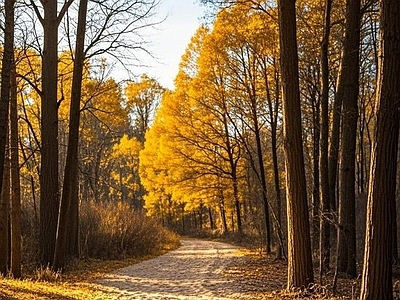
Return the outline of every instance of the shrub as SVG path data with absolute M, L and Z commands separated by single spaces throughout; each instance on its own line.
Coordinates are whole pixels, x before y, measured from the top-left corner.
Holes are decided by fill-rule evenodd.
M 129 204 L 121 202 L 115 203 L 96 203 L 92 201 L 81 206 L 80 226 L 81 234 L 81 252 L 83 256 L 94 258 L 109 259 L 115 259 L 136 256 L 141 256 L 157 252 L 167 247 L 176 246 L 179 242 L 178 237 L 163 227 L 155 220 L 144 215 L 143 213 L 135 212 Z

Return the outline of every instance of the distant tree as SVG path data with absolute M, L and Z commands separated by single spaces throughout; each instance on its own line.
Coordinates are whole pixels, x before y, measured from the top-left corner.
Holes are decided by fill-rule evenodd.
M 397 167 L 396 163 L 398 150 L 399 125 L 400 117 L 399 113 L 400 97 L 400 41 L 400 25 L 398 18 L 400 11 L 400 1 L 381 0 L 380 5 L 380 59 L 378 73 L 378 89 L 376 101 L 376 125 L 375 138 L 371 161 L 370 180 L 368 196 L 365 247 L 361 294 L 360 299 L 364 300 L 381 299 L 393 299 L 392 266 L 392 230 L 394 221 L 392 212 L 395 208 L 396 177 Z
M 299 84 L 298 58 L 296 34 L 296 23 L 295 0 L 281 0 L 278 2 L 279 18 L 279 25 L 281 70 L 283 93 L 284 144 L 285 152 L 286 174 L 286 190 L 288 217 L 288 280 L 287 285 L 288 289 L 295 288 L 306 288 L 314 281 L 311 248 L 310 230 L 308 209 L 303 150 Z
M 144 144 L 145 134 L 150 126 L 156 110 L 160 102 L 165 89 L 154 79 L 147 76 L 148 75 L 143 74 L 138 82 L 129 82 L 125 88 L 125 92 L 127 99 L 126 104 L 130 113 L 133 123 L 133 128 L 135 137 Z

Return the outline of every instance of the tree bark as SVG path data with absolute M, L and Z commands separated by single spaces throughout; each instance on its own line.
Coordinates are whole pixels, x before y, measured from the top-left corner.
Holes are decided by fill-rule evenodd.
M 62 197 L 58 225 L 57 238 L 54 259 L 54 267 L 57 269 L 65 267 L 65 260 L 67 252 L 67 236 L 71 236 L 70 243 L 74 244 L 77 242 L 76 235 L 76 227 L 79 211 L 79 201 L 76 193 L 78 184 L 78 154 L 79 134 L 80 112 L 80 104 L 83 74 L 84 60 L 85 60 L 84 53 L 85 31 L 88 0 L 81 0 L 79 5 L 77 34 L 74 63 L 71 96 L 69 128 L 68 144 L 63 186 Z M 79 249 L 75 244 L 72 248 Z
M 326 0 L 325 4 L 324 33 L 321 48 L 321 63 L 322 91 L 321 100 L 320 137 L 320 159 L 319 163 L 320 181 L 320 199 L 321 203 L 320 218 L 320 248 L 320 281 L 322 281 L 322 275 L 329 269 L 330 261 L 330 227 L 327 218 L 331 208 L 329 197 L 329 171 L 328 167 L 329 135 L 329 58 L 328 53 L 329 43 L 332 0 Z
M 9 108 L 11 84 L 10 77 L 11 79 L 11 72 L 13 60 L 14 42 L 14 4 L 15 0 L 5 0 L 4 5 L 5 16 L 4 33 L 4 41 L 1 74 L 0 104 L 0 178 L 3 178 L 3 173 L 5 161 L 5 156 L 7 140 L 7 136 L 9 127 Z M 0 191 L 2 188 L 2 182 L 0 179 Z
M 278 0 L 279 20 L 279 26 L 283 96 L 284 135 L 285 151 L 287 200 L 288 230 L 288 280 L 287 285 L 288 289 L 297 288 L 306 288 L 314 281 L 311 248 L 310 229 L 308 209 L 304 164 L 301 117 L 299 83 L 298 60 L 296 32 L 295 0 Z
M 11 273 L 15 279 L 21 277 L 22 252 L 21 245 L 22 241 L 21 228 L 21 194 L 19 165 L 18 120 L 17 88 L 15 63 L 13 66 L 11 80 L 10 114 L 10 142 L 11 150 L 10 148 L 11 168 L 11 242 L 11 257 L 10 261 L 11 269 Z
M 341 140 L 340 158 L 339 181 L 339 200 L 338 259 L 337 263 L 338 271 L 356 277 L 356 233 L 355 202 L 355 169 L 357 130 L 358 108 L 359 80 L 359 58 L 360 36 L 360 0 L 347 0 L 346 5 L 346 21 L 345 38 L 343 47 L 343 56 L 338 88 L 338 96 L 342 98 L 342 117 Z
M 58 30 L 57 7 L 57 1 L 46 0 L 42 2 L 44 14 L 43 24 L 44 36 L 44 43 L 42 67 L 41 128 L 41 161 L 40 184 L 40 228 L 39 232 L 40 240 L 40 252 L 41 262 L 44 266 L 48 265 L 52 265 L 54 256 L 59 206 L 58 160 L 58 122 L 57 99 L 58 59 Z
M 396 163 L 398 148 L 399 127 L 400 79 L 400 23 L 398 19 L 400 12 L 400 1 L 380 0 L 381 28 L 380 59 L 378 74 L 378 81 L 376 127 L 375 139 L 371 161 L 370 182 L 368 196 L 366 230 L 364 262 L 362 278 L 361 300 L 378 299 L 393 299 L 392 274 L 392 224 L 393 220 L 392 215 L 395 201 L 397 164 Z
M 9 174 L 4 177 L 4 173 L 9 173 L 9 167 L 5 167 L 6 161 L 6 147 L 8 142 L 9 116 L 9 109 L 11 85 L 11 74 L 13 62 L 14 44 L 14 6 L 15 0 L 4 0 L 4 7 L 5 16 L 4 25 L 4 39 L 2 63 L 1 74 L 0 105 L 0 191 L 3 191 L 3 178 L 9 179 Z M 9 211 L 9 187 L 10 189 L 9 183 L 4 183 L 5 187 L 4 192 L 0 200 L 1 204 L 0 208 L 1 220 L 0 229 L 2 237 L 1 245 L 0 272 L 6 274 L 8 262 L 8 235 L 9 229 L 8 225 Z
M 10 241 L 9 228 L 9 222 L 10 200 L 10 170 L 8 152 L 6 148 L 5 164 L 4 165 L 3 177 L 2 179 L 3 183 L 1 192 L 0 197 L 0 245 L 0 274 L 6 275 L 9 270 L 9 260 L 10 246 L 9 239 Z

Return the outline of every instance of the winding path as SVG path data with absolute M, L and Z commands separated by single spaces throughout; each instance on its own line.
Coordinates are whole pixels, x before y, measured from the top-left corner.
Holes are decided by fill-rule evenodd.
M 181 247 L 162 256 L 118 270 L 97 281 L 103 290 L 108 292 L 112 299 L 211 299 L 215 300 L 234 299 L 252 299 L 251 295 L 252 289 L 244 283 L 225 276 L 224 272 L 234 261 L 241 258 L 237 247 L 223 243 L 200 240 L 181 240 Z

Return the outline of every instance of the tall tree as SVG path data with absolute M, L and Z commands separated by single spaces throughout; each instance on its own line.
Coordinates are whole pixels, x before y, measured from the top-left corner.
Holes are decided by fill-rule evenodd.
M 40 185 L 40 230 L 39 237 L 41 262 L 45 265 L 52 264 L 55 246 L 57 222 L 58 217 L 59 205 L 58 164 L 58 126 L 57 103 L 57 80 L 58 49 L 58 32 L 57 1 L 43 1 L 43 7 L 44 17 L 41 19 L 44 32 L 44 42 L 42 62 L 42 85 L 41 106 L 42 110 L 41 127 L 41 162 Z
M 332 0 L 325 0 L 324 32 L 321 47 L 321 81 L 322 87 L 321 104 L 321 111 L 320 126 L 321 130 L 320 135 L 320 159 L 319 163 L 320 179 L 320 202 L 321 200 L 320 224 L 320 278 L 324 272 L 328 270 L 330 261 L 330 226 L 326 219 L 331 207 L 329 199 L 329 183 L 328 160 L 328 152 L 329 148 L 328 144 L 329 134 L 329 57 L 328 53 L 331 22 L 331 18 Z
M 14 8 L 15 0 L 5 0 L 4 5 L 5 16 L 4 29 L 4 41 L 2 62 L 1 77 L 0 100 L 0 191 L 3 191 L 3 175 L 5 168 L 4 168 L 6 161 L 6 148 L 9 125 L 8 121 L 9 119 L 9 109 L 11 85 L 11 75 L 13 63 L 14 43 Z M 6 273 L 8 241 L 8 220 L 8 215 L 9 199 L 7 200 L 0 196 L 0 211 L 2 218 L 0 225 L 1 235 L 2 233 L 1 241 L 2 251 L 0 263 L 0 272 Z
M 354 277 L 356 276 L 356 227 L 355 204 L 355 168 L 356 150 L 359 88 L 359 58 L 360 36 L 360 0 L 346 0 L 346 18 L 345 35 L 343 47 L 343 55 L 338 85 L 337 97 L 341 97 L 342 101 L 341 143 L 340 152 L 339 185 L 339 216 L 338 239 L 338 257 L 337 264 L 338 272 L 342 272 Z
M 381 0 L 380 5 L 380 59 L 378 73 L 378 89 L 376 103 L 376 125 L 375 138 L 371 161 L 370 179 L 368 196 L 365 247 L 364 261 L 362 279 L 361 300 L 384 299 L 393 299 L 392 274 L 392 238 L 393 216 L 392 212 L 395 206 L 396 176 L 397 166 L 396 162 L 397 158 L 399 130 L 400 80 L 400 23 L 398 19 L 400 12 L 400 1 Z
M 16 68 L 14 62 L 11 77 L 10 110 L 10 144 L 11 188 L 11 250 L 10 269 L 13 277 L 17 278 L 21 277 L 22 252 L 21 217 L 21 198 L 19 154 L 18 135 L 18 114 L 17 91 Z
M 57 233 L 57 237 L 53 263 L 56 270 L 65 266 L 65 261 L 67 249 L 67 235 L 75 237 L 70 240 L 70 244 L 74 244 L 78 242 L 77 236 L 78 234 L 78 214 L 69 212 L 74 208 L 78 210 L 79 202 L 76 192 L 78 184 L 78 152 L 79 134 L 80 112 L 80 106 L 82 90 L 83 70 L 85 58 L 84 53 L 84 48 L 87 10 L 88 0 L 80 0 L 78 15 L 78 22 L 72 83 L 69 125 L 68 147 L 65 167 L 63 187 Z M 78 245 L 72 246 L 74 249 L 78 249 Z M 72 229 L 68 233 L 68 226 Z M 78 256 L 77 252 L 74 256 Z
M 58 5 L 57 1 L 46 0 L 41 2 L 42 7 L 40 9 L 34 0 L 31 0 L 31 4 L 35 10 L 37 16 L 43 27 L 42 79 L 41 104 L 41 162 L 40 185 L 40 223 L 39 238 L 41 263 L 45 265 L 52 264 L 54 255 L 56 236 L 59 209 L 58 154 L 58 101 L 57 97 L 58 87 L 58 32 L 59 24 L 73 0 L 65 1 L 60 12 L 58 12 Z M 40 14 L 43 10 L 43 16 Z
M 295 0 L 278 0 L 279 20 L 279 29 L 281 58 L 281 69 L 283 93 L 283 106 L 285 157 L 286 171 L 286 188 L 288 224 L 288 280 L 287 285 L 288 289 L 295 288 L 306 288 L 314 281 L 311 248 L 310 230 L 307 197 L 304 163 L 300 101 L 298 59 L 296 32 L 296 17 Z

